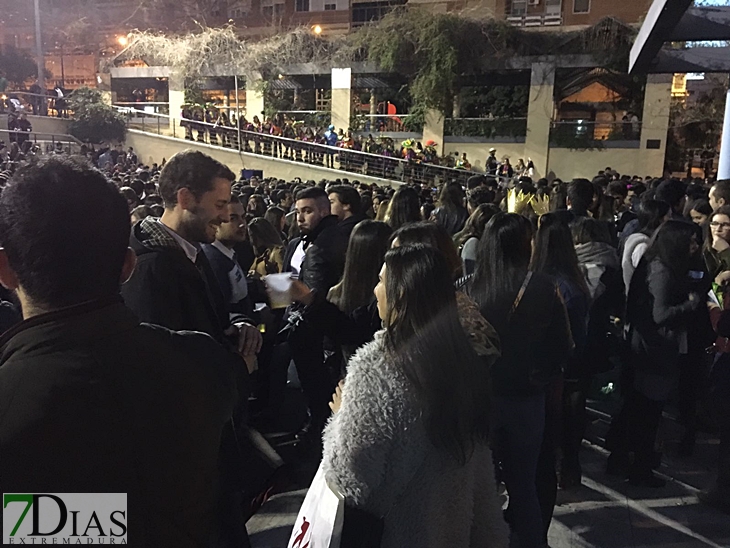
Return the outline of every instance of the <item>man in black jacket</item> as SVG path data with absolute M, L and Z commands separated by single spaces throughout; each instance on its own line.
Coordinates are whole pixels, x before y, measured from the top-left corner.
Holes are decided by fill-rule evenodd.
M 317 186 L 298 192 L 296 199 L 297 222 L 303 237 L 290 243 L 285 261 L 285 271 L 291 271 L 312 290 L 326 295 L 330 288 L 339 282 L 343 271 L 347 246 L 347 235 L 339 228 L 338 218 L 331 214 L 331 206 L 326 192 Z M 288 341 L 304 392 L 308 400 L 311 421 L 301 434 L 313 441 L 319 440 L 320 434 L 329 413 L 329 401 L 334 385 L 323 363 L 323 333 L 318 327 L 300 316 L 301 311 L 296 308 L 292 311 L 292 317 L 299 317 L 296 327 L 292 330 Z
M 160 219 L 148 217 L 133 227 L 130 245 L 139 258 L 136 272 L 121 291 L 128 306 L 143 320 L 173 329 L 185 329 L 205 332 L 222 344 L 236 349 L 244 356 L 255 354 L 260 349 L 261 335 L 254 326 L 246 323 L 231 324 L 226 304 L 214 273 L 204 253 L 200 252 L 200 243 L 214 243 L 218 226 L 229 221 L 228 205 L 231 199 L 231 183 L 236 177 L 226 166 L 201 152 L 186 150 L 173 156 L 167 163 L 160 174 L 159 189 L 165 205 L 165 211 Z
M 198 547 L 208 544 L 215 520 L 220 438 L 236 401 L 234 378 L 235 359 L 210 337 L 200 333 L 179 333 L 143 323 L 122 303 L 118 288 L 133 272 L 137 256 L 127 247 L 130 227 L 126 201 L 101 173 L 81 163 L 56 158 L 18 172 L 0 197 L 0 283 L 17 292 L 25 320 L 5 334 L 0 341 L 0 453 L 2 457 L 1 491 L 5 493 L 127 493 L 127 544 L 145 547 L 175 546 Z M 16 512 L 10 503 L 3 512 Z M 70 535 L 70 518 L 64 533 Z
M 226 489 L 222 508 L 224 537 L 239 545 L 247 540 L 244 525 L 237 517 L 235 498 L 241 493 L 230 477 L 242 477 L 242 461 L 235 438 L 244 434 L 248 403 L 249 381 L 246 364 L 254 365 L 253 356 L 260 351 L 262 339 L 257 327 L 243 321 L 231 324 L 228 308 L 214 273 L 205 255 L 200 249 L 200 243 L 212 243 L 221 224 L 229 221 L 228 205 L 231 199 L 231 182 L 236 178 L 230 169 L 214 159 L 198 151 L 187 150 L 174 155 L 161 171 L 158 186 L 166 208 L 160 220 L 148 216 L 132 228 L 131 245 L 137 256 L 137 270 L 121 290 L 126 303 L 143 321 L 161 325 L 170 329 L 198 331 L 206 333 L 215 339 L 237 360 L 236 381 L 240 397 L 236 404 L 233 426 L 236 432 L 227 431 L 223 442 L 222 473 Z

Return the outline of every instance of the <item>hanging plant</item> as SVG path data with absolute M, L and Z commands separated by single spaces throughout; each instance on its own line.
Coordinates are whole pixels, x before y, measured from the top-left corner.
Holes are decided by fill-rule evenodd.
M 273 81 L 287 66 L 311 64 L 313 71 L 327 72 L 334 67 L 350 66 L 363 60 L 378 66 L 382 71 L 406 76 L 412 106 L 409 112 L 416 115 L 435 109 L 449 116 L 453 106 L 453 99 L 465 76 L 483 74 L 513 56 L 576 54 L 593 54 L 599 65 L 610 67 L 625 65 L 635 30 L 610 17 L 587 29 L 577 31 L 531 32 L 516 28 L 506 22 L 455 12 L 436 14 L 417 6 L 404 6 L 395 9 L 378 22 L 366 25 L 347 35 L 326 37 L 312 33 L 309 28 L 302 27 L 256 41 L 241 39 L 232 25 L 222 28 L 202 28 L 196 33 L 172 36 L 143 32 L 131 33 L 129 46 L 120 55 L 120 59 L 143 59 L 147 64 L 168 66 L 190 80 L 222 74 L 239 74 L 252 81 Z

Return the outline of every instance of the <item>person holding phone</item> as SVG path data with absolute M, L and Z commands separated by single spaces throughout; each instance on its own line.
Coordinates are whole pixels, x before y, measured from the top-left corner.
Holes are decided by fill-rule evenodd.
M 707 302 L 705 294 L 696 292 L 690 273 L 692 257 L 699 249 L 695 224 L 670 219 L 659 228 L 652 244 L 646 252 L 632 278 L 627 303 L 628 339 L 631 350 L 631 368 L 627 377 L 626 396 L 622 410 L 612 426 L 614 430 L 613 446 L 608 465 L 612 472 L 627 468 L 630 483 L 656 488 L 664 486 L 666 482 L 653 474 L 655 441 L 663 409 L 672 389 L 679 379 L 681 357 L 689 353 L 689 328 L 697 310 Z M 614 434 L 621 424 L 625 425 L 621 435 Z M 635 460 L 629 463 L 628 452 L 633 451 Z

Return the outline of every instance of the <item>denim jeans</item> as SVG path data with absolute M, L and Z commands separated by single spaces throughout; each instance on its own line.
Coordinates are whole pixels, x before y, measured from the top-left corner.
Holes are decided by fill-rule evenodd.
M 543 523 L 536 485 L 536 474 L 545 426 L 545 395 L 514 398 L 495 397 L 496 417 L 495 423 L 496 443 L 496 455 L 501 464 L 509 497 L 509 507 L 507 511 L 512 532 L 520 548 L 539 548 L 544 546 Z

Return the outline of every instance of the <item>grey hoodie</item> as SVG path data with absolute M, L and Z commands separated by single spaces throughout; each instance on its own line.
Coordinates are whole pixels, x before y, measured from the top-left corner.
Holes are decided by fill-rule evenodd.
M 587 284 L 591 293 L 591 297 L 594 301 L 604 293 L 606 289 L 605 285 L 601 282 L 601 278 L 608 268 L 620 269 L 620 263 L 616 249 L 609 244 L 601 242 L 589 242 L 584 244 L 579 244 L 575 246 L 576 252 L 580 266 L 585 276 Z

